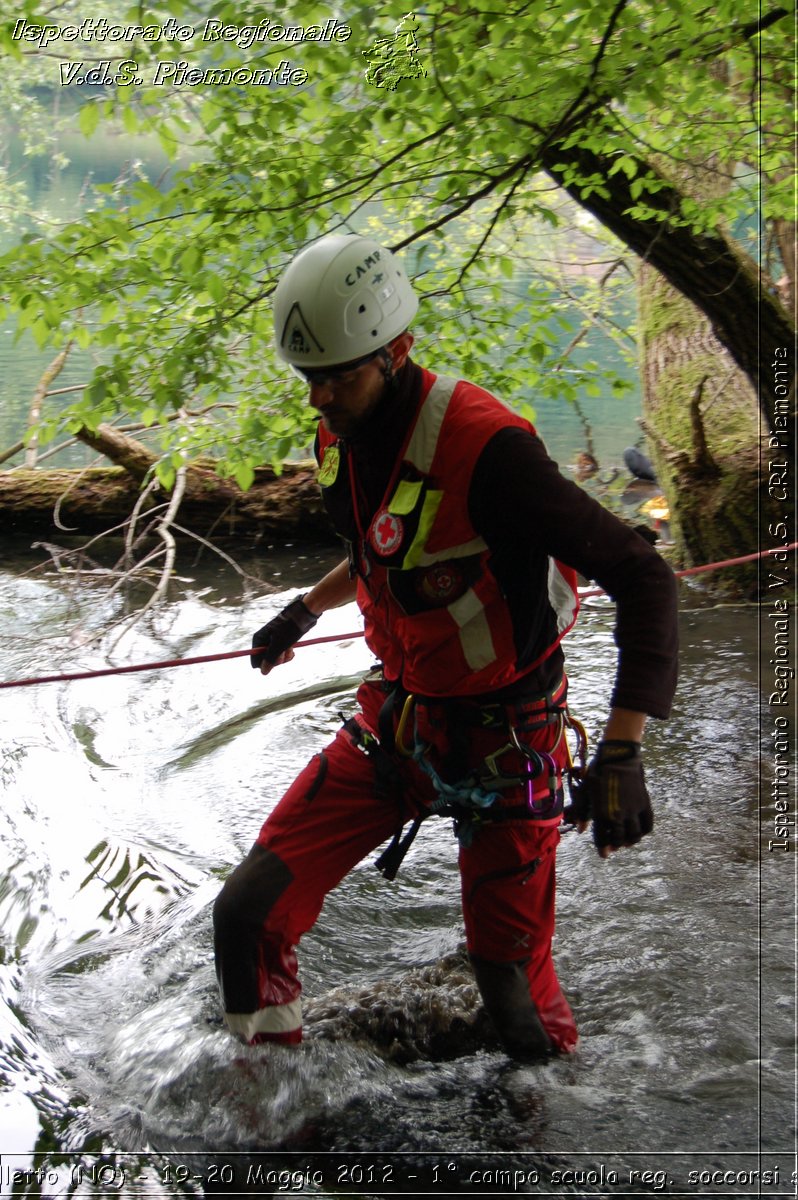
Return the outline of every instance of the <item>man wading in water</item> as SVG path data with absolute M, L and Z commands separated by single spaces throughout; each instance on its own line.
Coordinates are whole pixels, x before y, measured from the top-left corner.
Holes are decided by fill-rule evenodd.
M 577 617 L 575 571 L 598 582 L 617 603 L 618 666 L 603 740 L 574 793 L 566 819 L 584 829 L 590 821 L 601 858 L 651 832 L 653 819 L 639 752 L 646 718 L 668 716 L 676 679 L 676 599 L 673 573 L 647 542 L 560 474 L 529 423 L 473 383 L 424 370 L 409 358 L 417 299 L 396 258 L 369 238 L 332 234 L 296 256 L 275 289 L 274 314 L 277 351 L 309 385 L 309 402 L 320 416 L 316 448 L 323 499 L 349 557 L 254 635 L 253 665 L 265 672 L 293 657 L 293 646 L 327 610 L 356 598 L 364 617 L 367 641 L 381 665 L 357 692 L 358 712 L 303 770 L 266 821 L 252 850 L 226 882 L 214 909 L 217 969 L 228 1027 L 250 1043 L 301 1041 L 302 1025 L 295 945 L 317 919 L 326 895 L 368 853 L 393 838 L 377 864 L 392 879 L 417 823 L 432 812 L 455 818 L 467 947 L 481 996 L 508 1054 L 525 1059 L 573 1049 L 577 1030 L 552 963 L 556 850 L 563 811 L 562 774 L 570 762 L 564 733 L 569 723 L 561 639 Z

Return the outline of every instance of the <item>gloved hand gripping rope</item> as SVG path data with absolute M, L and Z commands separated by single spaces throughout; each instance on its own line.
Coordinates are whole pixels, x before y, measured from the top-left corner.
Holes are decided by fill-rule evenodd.
M 260 669 L 263 662 L 274 666 L 280 657 L 289 650 L 311 629 L 316 625 L 319 618 L 307 608 L 304 602 L 304 595 L 296 598 L 286 606 L 271 620 L 253 635 L 250 661 L 253 668 Z

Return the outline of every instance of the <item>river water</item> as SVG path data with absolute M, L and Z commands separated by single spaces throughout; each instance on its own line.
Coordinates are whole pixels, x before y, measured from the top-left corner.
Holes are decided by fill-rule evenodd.
M 672 720 L 649 725 L 646 769 L 658 819 L 654 837 L 602 863 L 586 837 L 564 834 L 559 863 L 558 971 L 580 1024 L 581 1042 L 574 1056 L 542 1065 L 516 1066 L 489 1043 L 444 1060 L 395 1061 L 376 1045 L 346 1036 L 310 1036 L 299 1050 L 241 1048 L 220 1025 L 212 960 L 210 906 L 223 878 L 248 849 L 265 815 L 305 760 L 333 734 L 371 660 L 360 638 L 298 651 L 293 662 L 263 679 L 244 659 L 2 691 L 0 850 L 0 1113 L 3 1195 L 172 1195 L 193 1193 L 432 1194 L 794 1194 L 794 855 L 768 853 L 757 808 L 759 716 L 756 619 L 750 607 L 708 607 L 695 587 L 681 586 L 682 675 Z M 415 970 L 453 954 L 461 942 L 455 843 L 446 821 L 427 821 L 394 883 L 386 883 L 367 860 L 333 893 L 299 953 L 306 997 L 346 1009 L 347 988 L 371 997 L 387 987 L 418 1016 L 427 1001 Z M 171 604 L 127 634 L 110 656 L 115 665 L 243 649 L 254 629 L 328 565 L 324 554 L 301 556 L 288 550 L 269 562 L 269 581 L 246 593 L 227 568 L 188 569 Z M 107 666 L 108 640 L 84 641 L 122 612 L 102 581 L 28 572 L 32 561 L 7 555 L 0 567 L 5 679 Z M 599 597 L 588 601 L 568 647 L 574 712 L 597 734 L 613 664 L 612 606 Z M 358 613 L 351 606 L 324 617 L 318 634 L 356 632 Z M 443 983 L 434 1003 L 455 1005 L 457 988 Z

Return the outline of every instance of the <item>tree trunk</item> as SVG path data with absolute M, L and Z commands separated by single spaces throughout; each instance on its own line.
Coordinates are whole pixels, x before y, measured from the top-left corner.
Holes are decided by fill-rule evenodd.
M 639 204 L 623 171 L 610 176 L 611 160 L 581 148 L 562 149 L 556 145 L 546 149 L 541 159 L 548 174 L 641 258 L 656 269 L 706 316 L 717 339 L 760 395 L 763 411 L 767 415 L 773 392 L 774 366 L 782 366 L 794 379 L 795 363 L 781 356 L 792 353 L 796 328 L 778 296 L 768 290 L 768 283 L 753 261 L 743 256 L 719 233 L 698 234 L 669 220 L 679 215 L 684 197 L 677 188 L 663 180 L 661 190 L 643 198 L 655 215 L 645 219 L 632 215 Z M 568 168 L 576 168 L 579 180 L 600 178 L 602 187 L 583 197 L 579 182 L 570 182 Z M 651 165 L 641 161 L 636 165 L 642 178 L 656 171 Z
M 0 527 L 5 535 L 46 539 L 67 533 L 73 536 L 98 534 L 126 522 L 140 497 L 142 481 L 156 459 L 144 445 L 103 425 L 95 432 L 81 430 L 80 438 L 118 465 L 83 469 L 22 469 L 0 472 Z M 288 463 L 279 477 L 269 468 L 258 469 L 252 488 L 243 493 L 233 481 L 220 479 L 209 464 L 193 464 L 187 471 L 185 492 L 172 533 L 179 537 L 182 529 L 219 541 L 230 538 L 255 543 L 264 538 L 303 538 L 332 543 L 335 538 L 323 508 L 314 467 Z M 144 515 L 168 498 L 157 489 L 148 499 Z
M 766 488 L 759 484 L 759 454 L 760 421 L 755 393 L 729 353 L 718 342 L 707 319 L 656 271 L 644 265 L 640 272 L 639 300 L 643 390 L 643 426 L 650 439 L 652 457 L 671 511 L 671 528 L 681 561 L 687 566 L 735 557 L 756 551 L 761 515 L 769 505 Z M 756 591 L 757 563 L 723 571 L 722 587 L 751 596 Z

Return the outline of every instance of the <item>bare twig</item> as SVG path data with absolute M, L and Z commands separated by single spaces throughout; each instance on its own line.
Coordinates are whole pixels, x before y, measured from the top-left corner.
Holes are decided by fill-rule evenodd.
M 60 373 L 68 358 L 73 343 L 70 339 L 43 373 L 32 398 L 28 416 L 28 428 L 33 431 L 27 442 L 25 461 L 27 467 L 35 467 L 37 459 L 38 439 L 36 428 L 41 418 L 42 406 L 50 384 Z
M 221 558 L 245 581 L 257 582 L 260 588 L 264 587 L 263 581 L 245 572 L 233 558 L 211 542 L 197 533 L 179 525 L 172 521 L 172 527 L 175 531 L 196 541 Z M 271 585 L 267 585 L 270 591 L 277 590 Z
M 154 607 L 165 597 L 173 573 L 176 554 L 176 544 L 171 528 L 185 493 L 187 469 L 184 465 L 178 469 L 170 500 L 167 509 L 162 518 L 158 521 L 157 532 L 164 544 L 160 551 L 163 555 L 164 561 L 158 583 L 149 599 L 122 628 L 118 635 L 109 648 L 109 654 L 113 651 L 125 635 Z
M 127 528 L 125 540 L 125 554 L 124 559 L 128 564 L 132 564 L 135 530 L 144 505 L 148 498 L 158 486 L 157 480 L 153 478 L 141 492 L 134 506 Z
M 20 441 L 0 453 L 0 465 L 25 449 L 25 441 Z

